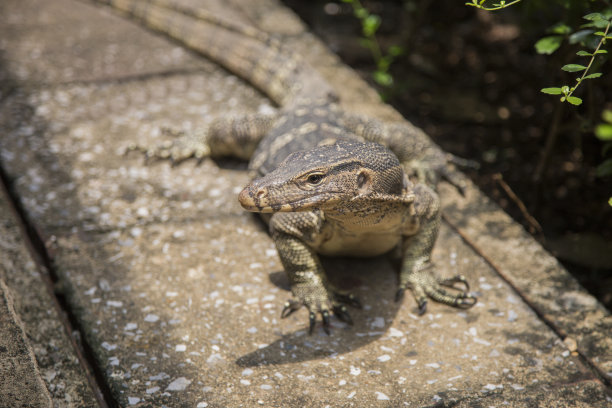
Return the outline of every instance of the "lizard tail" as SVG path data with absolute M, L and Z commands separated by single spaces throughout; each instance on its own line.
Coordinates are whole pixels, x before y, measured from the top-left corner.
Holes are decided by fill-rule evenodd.
M 252 27 L 242 25 L 223 19 L 204 10 L 184 7 L 166 0 L 93 0 L 99 3 L 106 4 L 145 24 L 148 28 L 165 34 L 190 49 L 206 57 L 252 84 L 280 106 L 285 106 L 299 100 L 301 96 L 307 94 L 309 98 L 333 99 L 334 92 L 323 78 L 296 55 L 281 49 L 280 43 L 271 38 L 266 34 Z

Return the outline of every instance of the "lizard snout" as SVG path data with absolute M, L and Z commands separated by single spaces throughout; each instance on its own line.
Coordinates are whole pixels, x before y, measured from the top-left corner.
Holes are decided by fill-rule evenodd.
M 249 211 L 261 212 L 263 208 L 268 206 L 266 199 L 268 195 L 268 189 L 265 187 L 258 187 L 251 184 L 245 187 L 239 194 L 238 199 L 242 207 Z

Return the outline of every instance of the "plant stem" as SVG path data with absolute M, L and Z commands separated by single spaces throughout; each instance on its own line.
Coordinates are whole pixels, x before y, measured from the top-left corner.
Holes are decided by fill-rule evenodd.
M 595 50 L 592 54 L 591 58 L 587 66 L 582 75 L 578 80 L 576 85 L 570 89 L 570 92 L 565 96 L 569 98 L 582 82 L 584 78 L 587 74 L 594 61 L 597 54 L 602 45 L 605 41 L 611 25 L 612 21 L 609 21 L 604 32 L 602 37 Z
M 483 10 L 488 11 L 494 11 L 499 10 L 520 2 L 522 0 L 514 0 L 514 1 L 493 7 L 487 7 L 482 5 L 482 2 L 481 4 L 473 3 L 475 2 L 469 3 L 465 3 L 466 5 L 476 7 Z

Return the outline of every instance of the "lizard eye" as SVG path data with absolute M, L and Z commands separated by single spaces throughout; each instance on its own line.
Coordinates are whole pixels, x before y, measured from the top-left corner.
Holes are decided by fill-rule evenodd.
M 312 174 L 308 176 L 307 181 L 309 183 L 313 185 L 317 185 L 318 184 L 323 180 L 324 176 L 324 175 L 315 173 L 317 174 Z

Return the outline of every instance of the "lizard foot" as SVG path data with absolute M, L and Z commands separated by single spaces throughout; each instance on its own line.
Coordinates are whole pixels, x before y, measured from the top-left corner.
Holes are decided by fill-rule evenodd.
M 437 302 L 460 308 L 466 309 L 474 306 L 477 302 L 477 298 L 469 293 L 469 285 L 465 277 L 461 275 L 457 275 L 449 279 L 437 280 L 430 271 L 426 269 L 411 273 L 406 282 L 401 284 L 396 294 L 395 300 L 398 301 L 402 299 L 406 289 L 411 289 L 417 303 L 420 316 L 426 312 L 428 297 Z M 448 287 L 453 289 L 457 292 L 449 292 L 442 287 Z M 463 285 L 463 288 L 456 287 L 457 284 Z
M 350 294 L 333 293 L 333 300 L 325 305 L 315 306 L 306 301 L 297 301 L 292 299 L 286 302 L 281 313 L 281 318 L 286 318 L 303 306 L 307 307 L 309 311 L 309 333 L 311 336 L 316 325 L 316 315 L 320 313 L 323 324 L 323 328 L 326 334 L 330 335 L 330 310 L 340 320 L 352 326 L 353 321 L 347 310 L 346 304 L 356 308 L 361 308 L 361 304 L 354 295 Z
M 173 136 L 175 140 L 168 140 L 154 147 L 145 147 L 134 144 L 130 144 L 125 151 L 125 154 L 135 150 L 144 153 L 146 162 L 152 159 L 170 160 L 173 165 L 179 164 L 181 162 L 191 158 L 196 158 L 199 162 L 210 155 L 210 149 L 206 142 L 206 132 L 202 130 L 187 133 L 166 128 L 162 128 L 162 134 L 169 136 Z

